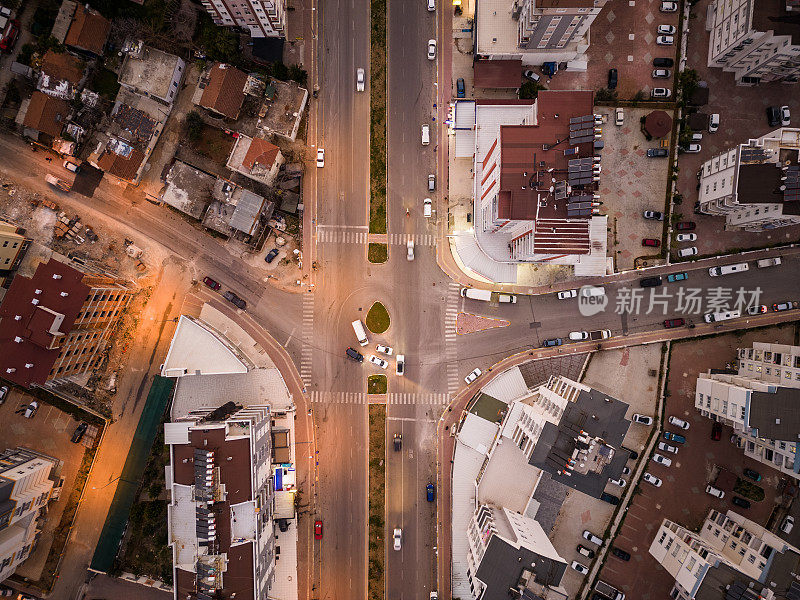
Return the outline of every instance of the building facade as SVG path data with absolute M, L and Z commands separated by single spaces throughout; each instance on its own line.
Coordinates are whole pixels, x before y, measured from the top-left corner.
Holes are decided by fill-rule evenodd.
M 215 24 L 220 26 L 239 27 L 248 31 L 253 38 L 272 37 L 285 38 L 286 22 L 286 0 L 201 0 L 202 5 L 211 16 Z
M 25 448 L 6 449 L 0 456 L 0 581 L 4 580 L 12 574 L 20 563 L 26 560 L 35 547 L 38 540 L 40 529 L 38 525 L 39 511 L 47 505 L 54 484 L 50 477 L 52 471 L 57 464 L 55 460 Z
M 9 275 L 18 268 L 28 248 L 32 242 L 32 239 L 26 237 L 24 229 L 18 227 L 10 223 L 0 220 L 0 285 L 6 287 L 6 281 L 10 282 Z
M 726 229 L 734 230 L 761 231 L 800 223 L 800 129 L 784 127 L 756 139 L 752 139 L 706 161 L 699 171 L 700 188 L 698 194 L 699 210 L 706 214 L 726 216 Z

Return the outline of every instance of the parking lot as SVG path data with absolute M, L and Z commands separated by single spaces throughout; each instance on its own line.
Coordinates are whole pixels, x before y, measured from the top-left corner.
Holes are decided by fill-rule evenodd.
M 689 422 L 690 430 L 682 431 L 671 425 L 666 426 L 666 430 L 684 434 L 687 442 L 679 445 L 679 453 L 667 455 L 674 461 L 667 467 L 649 462 L 647 470 L 664 481 L 658 488 L 644 481 L 640 483 L 641 493 L 634 495 L 614 544 L 632 554 L 631 560 L 624 563 L 611 556 L 600 571 L 601 579 L 619 587 L 629 600 L 666 597 L 674 582 L 673 578 L 653 559 L 648 550 L 662 519 L 667 518 L 691 529 L 699 527 L 712 507 L 723 512 L 732 509 L 760 524 L 765 525 L 774 506 L 779 480 L 776 472 L 748 458 L 730 443 L 731 428 L 724 426 L 720 441 L 711 440 L 712 422 L 694 409 L 694 393 L 697 374 L 712 368 L 723 368 L 735 360 L 737 348 L 751 345 L 754 340 L 768 340 L 780 343 L 794 343 L 795 329 L 793 324 L 778 328 L 724 335 L 674 344 L 671 352 L 665 416 L 674 415 Z M 732 490 L 724 489 L 726 498 L 719 500 L 704 492 L 715 467 L 722 467 L 740 476 L 746 466 L 762 474 L 763 480 L 758 484 L 766 491 L 763 502 L 754 502 L 748 510 L 731 505 Z
M 2 449 L 13 448 L 20 446 L 28 448 L 62 461 L 60 476 L 65 477 L 60 499 L 48 505 L 47 520 L 36 549 L 32 555 L 16 570 L 17 575 L 38 581 L 52 541 L 52 531 L 58 524 L 71 491 L 86 448 L 83 444 L 73 444 L 69 439 L 79 423 L 70 415 L 39 400 L 39 408 L 35 415 L 29 419 L 16 412 L 28 405 L 35 398 L 12 389 L 4 402 L 0 407 L 0 420 L 3 424 Z

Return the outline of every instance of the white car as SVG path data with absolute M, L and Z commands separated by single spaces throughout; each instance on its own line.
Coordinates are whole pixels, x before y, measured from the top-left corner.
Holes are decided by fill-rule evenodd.
M 317 154 L 316 163 L 318 168 L 320 168 L 324 167 L 325 157 L 325 151 L 322 147 L 317 149 Z
M 582 533 L 583 538 L 599 546 L 603 544 L 603 540 L 589 531 L 590 530 L 584 530 L 583 535 Z
M 781 125 L 785 127 L 790 125 L 791 121 L 790 110 L 788 106 L 782 106 L 780 109 Z
M 436 39 L 429 39 L 427 47 L 427 58 L 430 60 L 434 60 L 436 57 Z
M 358 68 L 356 74 L 356 86 L 358 92 L 363 92 L 365 89 L 365 72 L 363 68 Z
M 622 126 L 624 122 L 624 112 L 623 108 L 619 107 L 618 106 L 615 110 L 615 125 L 620 126 Z
M 482 371 L 478 368 L 476 368 L 469 374 L 465 377 L 465 381 L 468 385 L 475 381 L 482 373 Z
M 674 45 L 674 37 L 670 35 L 659 35 L 656 39 L 657 45 Z
M 656 487 L 660 487 L 662 485 L 662 481 L 660 478 L 656 477 L 648 472 L 645 472 L 643 477 L 644 481 L 648 482 Z
M 632 415 L 632 421 L 639 424 L 648 425 L 648 426 L 653 424 L 653 418 L 649 416 L 636 413 Z
M 577 561 L 573 561 L 571 564 L 572 569 L 573 569 L 579 573 L 583 574 L 587 574 L 589 570 L 586 566 L 582 564 Z
M 662 24 L 658 26 L 657 31 L 658 35 L 674 35 L 676 32 L 676 26 Z
M 430 12 L 434 12 L 435 10 L 435 0 L 427 0 L 427 10 Z
M 401 546 L 402 530 L 399 528 L 395 528 L 393 531 L 393 548 L 397 551 L 401 550 Z
M 568 290 L 562 291 L 557 293 L 557 299 L 568 299 L 577 297 L 578 289 Z
M 73 173 L 77 173 L 78 169 L 79 171 L 79 166 L 69 160 L 64 160 L 63 165 L 64 168 Z
M 697 255 L 698 253 L 697 247 L 691 246 L 693 247 L 684 248 L 678 251 L 678 256 L 682 258 Z
M 674 1 L 666 0 L 662 0 L 659 10 L 663 12 L 669 13 L 678 11 L 678 3 Z
M 652 72 L 652 77 L 655 78 L 669 78 L 672 72 L 668 69 L 654 69 Z
M 709 120 L 708 129 L 709 133 L 714 133 L 718 130 L 720 121 L 720 117 L 718 113 L 714 113 L 709 116 Z
M 674 416 L 670 416 L 668 419 L 669 423 L 680 428 L 684 430 L 688 430 L 690 428 L 690 424 L 686 421 Z
M 671 466 L 672 460 L 660 454 L 656 453 L 653 456 L 653 461 L 667 467 Z
M 669 452 L 673 454 L 677 454 L 678 452 L 678 448 L 669 444 L 665 442 L 659 442 L 658 445 L 658 449 L 662 451 Z
M 432 202 L 431 198 L 425 198 L 423 201 L 423 216 L 426 218 L 430 218 L 432 215 Z
M 396 373 L 399 377 L 404 375 L 404 365 L 405 359 L 404 354 L 398 354 L 396 358 Z
M 387 369 L 388 365 L 388 362 L 372 354 L 369 358 L 369 362 L 370 362 L 382 368 L 383 369 Z
M 702 148 L 701 144 L 697 143 L 690 143 L 685 147 L 683 148 L 683 152 L 688 153 L 698 153 L 700 152 Z
M 34 418 L 39 406 L 37 401 L 32 401 L 25 410 L 24 415 L 25 418 Z
M 407 260 L 409 261 L 413 261 L 414 259 L 414 241 L 412 240 L 408 240 L 407 243 Z
M 627 485 L 627 481 L 622 478 L 618 478 L 620 479 L 609 479 L 609 483 L 620 487 L 623 488 Z
M 569 339 L 573 341 L 577 341 L 588 340 L 589 336 L 588 332 L 584 331 L 574 331 L 569 333 Z
M 671 90 L 668 88 L 656 87 L 651 90 L 651 98 L 671 98 Z
M 385 345 L 377 344 L 376 348 L 378 352 L 382 353 L 390 357 L 393 353 L 393 348 Z
M 695 242 L 697 239 L 697 235 L 693 233 L 687 234 L 679 234 L 675 237 L 677 242 Z

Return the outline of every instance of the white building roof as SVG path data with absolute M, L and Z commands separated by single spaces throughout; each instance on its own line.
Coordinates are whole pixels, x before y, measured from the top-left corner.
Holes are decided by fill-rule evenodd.
M 257 520 L 255 502 L 251 500 L 235 504 L 230 506 L 231 545 L 233 546 L 248 542 L 256 541 Z
M 475 128 L 476 106 L 474 101 L 456 101 L 454 105 L 455 137 L 455 158 L 472 158 L 475 151 Z
M 199 551 L 196 530 L 196 504 L 193 499 L 192 486 L 176 484 L 172 488 L 172 504 L 168 505 L 168 513 L 170 536 L 170 542 L 174 543 L 175 553 L 175 566 L 186 571 L 195 572 L 196 557 Z
M 188 422 L 165 422 L 164 427 L 165 432 L 164 443 L 165 445 L 176 444 L 188 444 L 190 435 L 189 434 L 192 423 Z
M 521 397 L 530 393 L 519 367 L 514 367 L 505 371 L 482 388 L 482 392 L 508 404 Z
M 514 3 L 507 0 L 481 0 L 477 5 L 477 14 L 475 20 L 477 28 L 477 54 L 495 55 L 500 54 L 517 54 L 512 58 L 519 58 L 523 55 L 517 45 L 518 33 L 518 22 L 512 19 L 511 13 Z
M 467 413 L 463 424 L 457 436 L 458 441 L 468 447 L 484 455 L 488 452 L 499 429 L 498 424 L 490 422 L 472 413 Z
M 506 262 L 499 262 L 488 256 L 478 244 L 474 230 L 455 232 L 451 238 L 451 248 L 455 259 L 469 271 L 477 274 L 477 279 L 485 279 L 490 282 L 501 283 L 517 283 L 517 264 Z
M 174 335 L 166 358 L 161 371 L 162 375 L 168 377 L 179 377 L 190 374 L 214 374 L 243 373 L 247 372 L 247 367 L 224 341 L 206 325 L 183 314 L 180 319 Z
M 529 464 L 525 455 L 510 439 L 500 440 L 492 453 L 487 466 L 482 475 L 478 488 L 478 504 L 490 503 L 501 506 L 515 512 L 524 513 L 536 489 L 542 473 L 540 469 Z
M 467 576 L 469 547 L 466 533 L 473 515 L 476 508 L 476 479 L 485 459 L 483 455 L 457 440 L 454 455 L 454 461 L 452 479 L 451 541 L 452 545 L 452 598 L 472 598 L 469 580 Z

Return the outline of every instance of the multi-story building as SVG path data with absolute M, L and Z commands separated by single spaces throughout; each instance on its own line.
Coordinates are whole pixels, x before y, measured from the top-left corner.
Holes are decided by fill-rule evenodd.
M 45 507 L 50 497 L 53 484 L 51 473 L 59 461 L 22 447 L 5 450 L 0 456 L 0 582 L 13 573 L 17 566 L 27 558 L 35 547 L 40 530 L 38 520 L 40 510 Z
M 185 70 L 185 61 L 179 57 L 145 45 L 142 40 L 127 42 L 123 50 L 124 56 L 118 79 L 121 85 L 140 95 L 154 99 L 170 107 L 178 93 Z
M 32 239 L 26 237 L 24 229 L 18 227 L 10 223 L 0 220 L 0 286 L 6 287 L 6 281 L 10 282 L 9 275 L 18 268 L 28 248 L 32 242 Z
M 605 0 L 492 0 L 478 2 L 476 18 L 476 58 L 494 60 L 521 60 L 521 66 L 541 65 L 547 62 L 567 62 L 568 70 L 586 71 L 587 65 L 586 53 L 590 45 L 589 27 L 605 5 Z
M 800 347 L 777 344 L 755 342 L 752 348 L 738 349 L 738 374 L 716 373 L 700 374 L 696 383 L 695 406 L 702 415 L 731 426 L 737 443 L 746 455 L 787 475 L 800 479 L 800 461 L 796 457 L 796 442 L 800 433 L 800 418 L 796 407 L 800 404 Z
M 789 589 L 796 589 L 795 574 L 800 566 L 800 551 L 756 523 L 730 510 L 725 515 L 712 509 L 699 532 L 694 532 L 667 519 L 663 521 L 648 551 L 675 580 L 675 584 L 669 596 L 675 600 L 741 598 L 745 600 L 756 600 L 760 598 L 792 598 Z
M 713 5 L 713 18 L 708 51 L 708 66 L 721 68 L 725 71 L 734 73 L 737 85 L 755 85 L 761 82 L 780 81 L 786 83 L 796 83 L 800 77 L 800 28 L 789 17 L 791 13 L 788 7 L 779 4 L 757 3 L 753 0 L 714 0 Z M 780 13 L 775 14 L 776 7 Z
M 255 38 L 272 37 L 285 37 L 286 21 L 286 0 L 202 0 L 202 5 L 211 16 L 215 24 L 222 26 L 239 27 L 249 31 L 251 36 Z
M 0 376 L 21 386 L 43 385 L 48 382 L 89 372 L 101 362 L 105 346 L 115 325 L 132 297 L 133 290 L 120 280 L 105 273 L 83 272 L 52 258 L 48 262 L 39 264 L 32 277 L 16 276 L 0 306 Z
M 173 552 L 174 598 L 267 598 L 274 582 L 276 557 L 273 507 L 276 485 L 271 469 L 273 454 L 271 420 L 273 416 L 269 405 L 242 406 L 228 401 L 217 409 L 196 409 L 165 424 L 165 443 L 170 446 L 171 502 L 168 508 L 169 541 Z
M 726 229 L 754 231 L 761 231 L 800 223 L 800 129 L 784 127 L 756 139 L 752 139 L 706 161 L 699 170 L 699 210 L 707 214 L 726 216 Z

